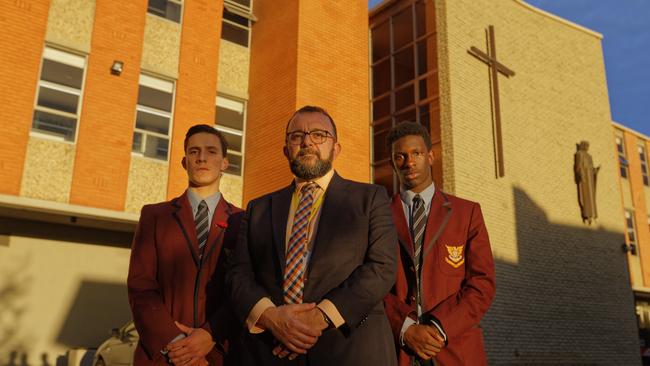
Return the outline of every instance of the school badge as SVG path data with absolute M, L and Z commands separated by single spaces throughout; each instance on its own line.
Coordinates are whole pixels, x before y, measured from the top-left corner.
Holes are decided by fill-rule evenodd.
M 453 267 L 456 268 L 460 267 L 464 262 L 463 251 L 464 245 L 458 246 L 452 246 L 444 245 L 447 249 L 448 253 L 448 257 L 445 257 L 445 261 Z

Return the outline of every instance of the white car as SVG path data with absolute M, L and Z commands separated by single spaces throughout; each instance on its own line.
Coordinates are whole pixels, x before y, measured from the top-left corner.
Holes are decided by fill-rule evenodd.
M 111 337 L 102 343 L 95 353 L 93 361 L 93 366 L 129 366 L 133 365 L 133 356 L 139 340 L 139 336 L 133 322 L 129 322 L 120 328 L 114 328 L 111 332 Z

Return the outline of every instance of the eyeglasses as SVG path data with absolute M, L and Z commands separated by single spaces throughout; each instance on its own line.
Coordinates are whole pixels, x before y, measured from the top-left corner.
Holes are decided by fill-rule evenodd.
M 330 132 L 323 130 L 313 130 L 308 132 L 302 131 L 287 132 L 286 139 L 289 144 L 294 145 L 301 145 L 308 134 L 311 140 L 315 144 L 321 144 L 325 142 L 327 138 L 335 138 Z

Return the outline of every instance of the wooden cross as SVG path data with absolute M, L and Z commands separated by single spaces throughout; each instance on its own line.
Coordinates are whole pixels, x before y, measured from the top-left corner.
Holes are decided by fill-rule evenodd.
M 490 70 L 490 79 L 492 103 L 492 108 L 493 132 L 497 177 L 504 177 L 505 173 L 504 168 L 502 138 L 499 92 L 498 87 L 498 72 L 508 77 L 514 76 L 515 72 L 503 65 L 497 60 L 495 42 L 494 28 L 491 24 L 486 30 L 487 36 L 488 53 L 487 54 L 473 46 L 467 51 L 469 53 L 488 65 Z

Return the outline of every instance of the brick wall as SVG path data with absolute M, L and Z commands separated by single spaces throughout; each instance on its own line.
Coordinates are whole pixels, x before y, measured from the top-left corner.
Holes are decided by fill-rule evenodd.
M 643 282 L 634 285 L 645 287 L 650 287 L 650 232 L 648 224 L 648 208 L 646 204 L 646 193 L 647 189 L 643 182 L 640 157 L 638 150 L 639 145 L 645 146 L 646 150 L 646 159 L 648 150 L 646 141 L 629 131 L 623 131 L 624 143 L 627 159 L 629 163 L 629 175 L 627 180 L 621 179 L 622 184 L 629 184 L 632 197 L 632 203 L 633 207 L 627 207 L 633 209 L 636 232 L 637 247 L 643 275 Z
M 120 7 L 109 1 L 97 1 L 96 6 L 90 55 L 89 53 L 81 114 L 79 120 L 77 146 L 70 197 L 70 203 L 119 210 L 124 209 L 131 152 L 140 69 L 143 37 L 147 3 L 143 1 L 123 3 Z M 120 76 L 111 75 L 110 70 L 114 60 L 124 61 L 124 70 Z
M 639 364 L 639 355 L 635 314 L 625 255 L 620 248 L 623 238 L 620 192 L 617 182 L 617 164 L 612 151 L 611 119 L 600 36 L 545 14 L 519 1 L 459 0 L 437 0 L 439 42 L 443 161 L 446 188 L 451 187 L 457 195 L 481 202 L 497 266 L 497 296 L 483 323 L 489 360 L 493 364 Z M 517 73 L 512 78 L 499 77 L 505 170 L 505 178 L 495 178 L 489 73 L 486 65 L 466 52 L 472 46 L 486 51 L 485 28 L 495 26 L 497 56 L 502 63 Z M 599 218 L 591 225 L 582 223 L 573 172 L 575 145 L 582 140 L 589 141 L 594 164 L 600 167 L 597 192 Z
M 184 155 L 183 143 L 186 132 L 193 125 L 201 123 L 212 125 L 215 119 L 215 107 L 217 84 L 217 74 L 221 28 L 223 1 L 218 1 L 184 1 L 183 6 L 183 26 L 181 36 L 179 66 L 179 76 L 176 87 L 176 92 L 169 164 L 169 174 L 167 194 L 168 198 L 177 196 L 184 191 L 187 186 L 187 174 L 180 164 Z
M 244 203 L 253 198 L 284 186 L 290 182 L 291 174 L 282 152 L 285 124 L 295 110 L 306 104 L 319 105 L 327 109 L 335 120 L 343 149 L 334 165 L 343 177 L 369 182 L 369 121 L 367 4 L 360 2 L 299 2 L 283 0 L 256 3 L 255 12 L 259 20 L 253 27 L 251 50 L 251 64 L 249 88 L 250 98 L 248 113 L 243 199 Z
M 38 1 L 14 0 L 0 3 L 0 23 L 2 27 L 4 36 L 0 37 L 0 67 L 3 71 L 0 75 L 0 83 L 4 91 L 0 95 L 0 103 L 4 106 L 0 110 L 0 122 L 4 126 L 0 146 L 0 194 L 19 195 L 27 145 L 33 114 L 33 109 L 48 17 L 49 1 Z

